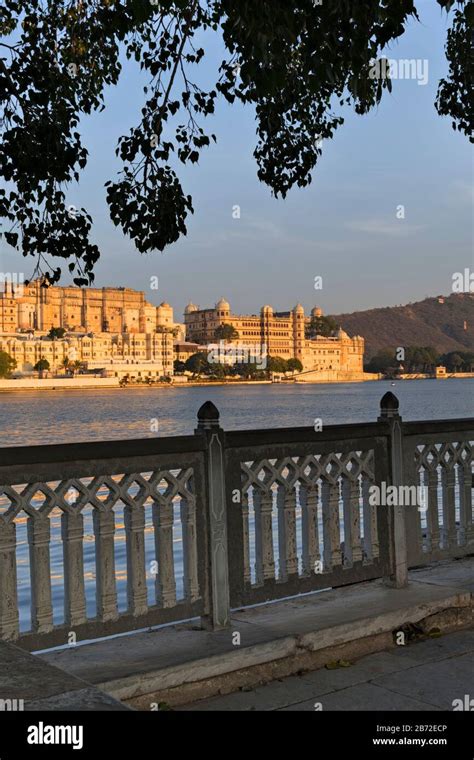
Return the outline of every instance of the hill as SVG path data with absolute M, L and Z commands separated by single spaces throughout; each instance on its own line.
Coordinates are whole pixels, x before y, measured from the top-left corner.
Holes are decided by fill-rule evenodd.
M 440 354 L 458 350 L 474 350 L 474 293 L 463 293 L 442 297 L 428 298 L 422 301 L 402 306 L 379 308 L 347 314 L 331 315 L 350 336 L 359 335 L 366 339 L 366 358 L 370 358 L 381 349 L 412 346 L 433 346 Z

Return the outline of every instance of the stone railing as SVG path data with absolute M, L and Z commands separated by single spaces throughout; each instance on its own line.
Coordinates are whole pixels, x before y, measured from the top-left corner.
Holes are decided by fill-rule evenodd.
M 402 423 L 396 398 L 390 393 L 384 397 L 378 422 L 328 427 L 318 432 L 311 428 L 278 429 L 226 432 L 220 427 L 218 410 L 209 402 L 199 409 L 196 435 L 167 438 L 29 447 L 16 447 L 0 449 L 0 639 L 15 640 L 26 649 L 34 650 L 199 617 L 203 626 L 216 629 L 228 625 L 230 609 L 312 591 L 379 578 L 400 588 L 407 584 L 407 568 L 441 558 L 474 554 L 474 532 L 471 493 L 474 420 Z M 384 494 L 383 486 L 401 490 L 420 483 L 427 486 L 427 503 L 408 506 L 373 499 L 374 490 Z
M 425 510 L 407 512 L 408 566 L 424 565 L 437 560 L 462 556 L 474 552 L 473 489 L 473 457 L 474 421 L 470 419 L 411 423 L 403 424 L 403 443 L 404 469 L 408 483 L 424 488 L 426 495 Z
M 203 435 L 162 439 L 2 449 L 0 453 L 0 631 L 1 638 L 14 639 L 19 636 L 19 612 L 25 612 L 20 640 L 29 649 L 66 643 L 71 632 L 81 640 L 197 616 L 205 615 L 208 582 L 207 537 L 209 533 L 205 497 L 207 490 L 205 471 L 206 441 Z M 181 543 L 179 566 L 181 573 L 177 590 L 175 541 L 178 530 Z M 57 621 L 53 615 L 61 606 L 64 612 Z M 29 580 L 22 569 L 29 564 Z M 53 582 L 59 574 L 59 584 Z

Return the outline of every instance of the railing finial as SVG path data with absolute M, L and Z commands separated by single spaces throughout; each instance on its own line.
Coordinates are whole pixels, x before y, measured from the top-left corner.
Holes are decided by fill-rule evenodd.
M 392 392 L 388 391 L 381 399 L 380 410 L 380 418 L 384 419 L 393 418 L 399 418 L 399 400 Z
M 220 414 L 218 408 L 210 401 L 206 401 L 200 408 L 197 414 L 198 422 L 198 430 L 205 430 L 219 427 Z

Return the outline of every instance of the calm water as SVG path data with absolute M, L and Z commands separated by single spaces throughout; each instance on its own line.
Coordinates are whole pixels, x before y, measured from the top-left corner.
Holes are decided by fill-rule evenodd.
M 399 381 L 393 388 L 390 382 L 373 382 L 362 384 L 287 386 L 278 385 L 142 389 L 132 390 L 16 393 L 0 395 L 0 446 L 11 446 L 109 439 L 175 435 L 192 433 L 195 426 L 197 409 L 209 398 L 220 409 L 222 425 L 227 429 L 243 429 L 314 425 L 314 418 L 321 417 L 324 425 L 376 420 L 380 399 L 388 389 L 399 397 L 401 414 L 406 420 L 467 417 L 474 415 L 474 379 L 439 381 Z M 30 575 L 26 517 L 23 512 L 17 519 L 17 562 L 20 621 L 22 630 L 30 629 Z M 54 623 L 63 623 L 64 583 L 60 509 L 54 509 L 51 515 L 51 562 Z M 84 508 L 84 569 L 88 616 L 95 615 L 95 542 L 92 521 L 92 507 Z M 126 544 L 122 503 L 118 502 L 114 508 L 116 529 L 115 538 L 116 581 L 119 609 L 123 612 L 127 606 L 126 583 Z M 175 504 L 173 546 L 178 599 L 183 595 L 182 537 L 179 504 Z M 148 601 L 154 604 L 154 577 L 147 571 L 155 557 L 154 538 L 150 505 L 145 505 L 146 526 L 145 537 Z M 150 432 L 151 420 L 158 420 L 159 433 Z M 0 515 L 7 506 L 0 497 Z M 275 558 L 279 548 L 275 543 Z M 275 522 L 274 537 L 278 533 Z
M 377 420 L 380 398 L 389 389 L 400 399 L 400 412 L 405 420 L 467 417 L 474 415 L 474 377 L 465 379 L 398 381 L 393 388 L 390 382 L 371 382 L 354 384 L 229 386 L 124 390 L 49 391 L 0 394 L 0 446 L 32 445 L 36 444 L 191 434 L 195 428 L 197 410 L 207 400 L 213 401 L 221 412 L 221 423 L 225 429 L 246 429 L 272 427 L 313 426 L 315 418 L 322 418 L 324 425 Z

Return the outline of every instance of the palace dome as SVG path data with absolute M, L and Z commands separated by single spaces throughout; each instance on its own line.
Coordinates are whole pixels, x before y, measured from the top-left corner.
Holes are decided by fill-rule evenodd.
M 185 308 L 185 312 L 186 314 L 198 311 L 198 305 L 197 307 L 194 303 L 190 302 Z
M 223 298 L 222 298 L 216 303 L 215 308 L 217 310 L 221 310 L 230 311 L 230 304 Z
M 299 314 L 303 313 L 304 315 L 304 307 L 299 303 L 295 306 L 294 311 L 295 313 L 299 313 Z

